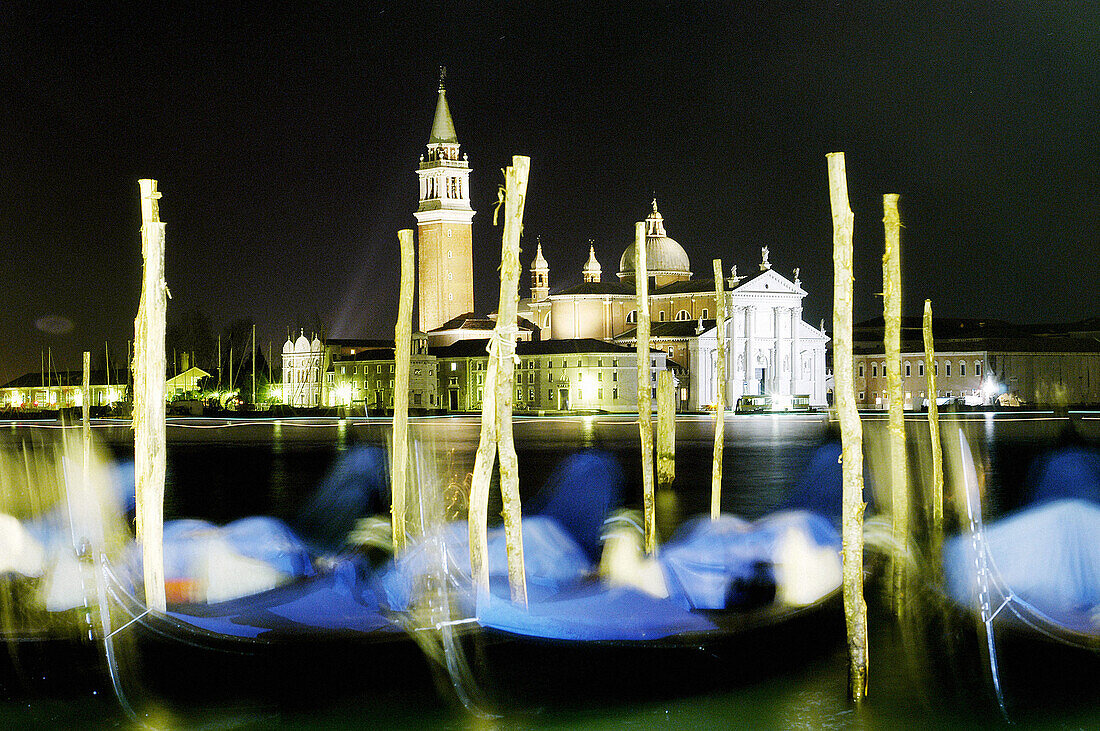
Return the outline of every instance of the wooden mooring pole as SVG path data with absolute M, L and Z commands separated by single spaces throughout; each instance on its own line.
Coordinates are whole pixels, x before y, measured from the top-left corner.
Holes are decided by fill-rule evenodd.
M 923 316 L 923 336 L 925 355 L 925 372 L 927 383 L 928 410 L 927 415 L 930 435 L 932 466 L 932 524 L 934 541 L 938 542 L 938 538 L 942 536 L 943 524 L 943 458 L 938 416 L 937 389 L 935 366 L 935 355 L 932 323 L 933 321 L 931 300 L 925 300 Z
M 415 255 L 412 229 L 403 229 L 398 232 L 401 264 L 398 317 L 395 326 L 395 377 L 392 446 L 393 455 L 391 484 L 392 506 L 392 536 L 395 556 L 399 556 L 406 549 L 406 499 L 408 488 L 408 401 L 415 267 Z
M 165 398 L 166 381 L 165 322 L 168 291 L 164 274 L 164 254 L 165 224 L 159 220 L 157 181 L 143 178 L 139 183 L 141 194 L 142 228 L 141 233 L 144 262 L 143 281 L 138 314 L 135 323 L 134 360 L 134 403 L 136 518 L 137 538 L 142 550 L 145 595 L 147 607 L 164 612 L 166 608 L 163 551 L 163 506 L 166 463 Z
M 717 520 L 721 511 L 721 496 L 726 400 L 726 387 L 725 364 L 726 355 L 725 326 L 726 312 L 721 259 L 714 259 L 713 263 L 716 303 L 716 335 L 717 347 L 716 351 L 715 386 L 716 391 L 715 406 L 715 422 L 712 473 L 712 481 L 710 514 L 711 520 Z
M 637 222 L 635 240 L 635 272 L 637 321 L 637 372 L 639 432 L 641 449 L 645 553 L 653 555 L 656 549 L 656 531 L 653 454 L 650 336 L 650 312 L 648 300 L 648 282 L 646 248 L 646 222 Z
M 853 279 L 852 248 L 854 216 L 850 208 L 846 178 L 844 152 L 827 154 L 830 197 L 834 236 L 834 306 L 833 310 L 835 395 L 842 436 L 842 462 L 843 482 L 842 515 L 843 596 L 849 649 L 849 687 L 852 699 L 859 703 L 866 694 L 868 686 L 868 659 L 867 612 L 863 589 L 863 528 L 862 429 L 855 401 L 852 342 Z
M 517 322 L 519 266 L 519 246 L 531 158 L 514 155 L 513 164 L 505 170 L 504 228 L 502 239 L 501 283 L 497 321 L 490 344 L 490 354 L 483 399 L 481 432 L 473 471 L 469 515 L 469 530 L 472 578 L 479 594 L 489 591 L 489 565 L 487 535 L 488 494 L 494 460 L 499 452 L 500 475 L 510 588 L 513 601 L 526 606 L 527 602 L 521 523 L 521 505 L 518 484 L 518 465 L 512 431 L 512 408 L 515 346 L 517 335 Z
M 675 479 L 675 438 L 676 432 L 675 411 L 675 388 L 672 371 L 664 370 L 658 373 L 657 398 L 657 484 L 659 489 L 671 489 Z
M 905 596 L 905 571 L 909 529 L 909 501 L 900 340 L 901 324 L 900 221 L 897 194 L 886 194 L 883 198 L 885 245 L 883 260 L 884 344 L 886 368 L 888 407 L 888 452 L 890 456 L 891 503 L 892 513 L 892 538 L 890 568 L 890 602 L 898 615 L 903 611 Z

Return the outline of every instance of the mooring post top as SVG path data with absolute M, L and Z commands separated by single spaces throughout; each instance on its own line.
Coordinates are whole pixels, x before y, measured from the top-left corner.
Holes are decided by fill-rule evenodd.
M 156 201 L 163 196 L 157 189 L 157 180 L 153 179 L 140 179 L 139 184 L 143 222 L 159 222 L 159 208 Z

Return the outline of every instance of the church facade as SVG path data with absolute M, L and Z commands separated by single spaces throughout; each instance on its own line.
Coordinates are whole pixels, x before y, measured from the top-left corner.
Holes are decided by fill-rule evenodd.
M 802 302 L 807 293 L 802 289 L 797 268 L 790 279 L 773 270 L 766 246 L 757 272 L 750 276 L 739 276 L 735 265 L 723 283 L 726 297 L 726 381 L 724 385 L 726 403 L 732 407 L 743 396 L 765 396 L 777 407 L 789 406 L 794 399 L 817 407 L 826 405 L 825 354 L 828 338 L 824 331 L 802 321 Z M 717 399 L 717 368 L 716 295 L 714 278 L 694 278 L 687 251 L 665 231 L 664 220 L 654 199 L 645 223 L 651 345 L 667 352 L 669 360 L 681 366 L 680 399 L 682 407 L 694 411 L 712 407 Z M 531 299 L 523 303 L 531 319 L 549 339 L 596 338 L 628 345 L 635 343 L 638 312 L 635 294 L 634 243 L 627 245 L 619 258 L 618 281 L 604 281 L 594 246 L 590 246 L 589 257 L 582 270 L 582 283 L 553 293 L 550 287 L 550 271 L 539 243 L 531 268 Z

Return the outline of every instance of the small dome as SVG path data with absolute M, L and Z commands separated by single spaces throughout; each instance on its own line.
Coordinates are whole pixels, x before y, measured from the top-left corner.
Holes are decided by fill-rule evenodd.
M 663 224 L 663 218 L 657 209 L 656 199 L 653 200 L 651 213 L 646 220 L 646 266 L 648 274 L 691 274 L 688 255 L 681 245 L 666 234 Z M 620 260 L 619 276 L 632 275 L 634 271 L 635 246 L 632 242 L 624 251 Z
M 315 337 L 310 345 L 311 352 L 319 352 L 322 348 L 321 342 L 319 338 Z
M 289 335 L 287 340 L 284 344 L 281 351 L 285 354 L 294 353 L 294 344 Z
M 295 342 L 294 347 L 296 352 L 301 353 L 306 353 L 310 351 L 310 344 L 309 340 L 305 338 L 303 333 Z

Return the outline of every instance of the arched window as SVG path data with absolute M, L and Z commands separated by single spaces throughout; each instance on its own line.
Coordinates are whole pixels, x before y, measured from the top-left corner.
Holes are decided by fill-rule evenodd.
M 691 319 L 690 314 L 687 310 L 683 310 L 678 311 L 675 317 L 675 320 L 680 321 L 685 321 Z
M 637 310 L 631 310 L 627 315 L 626 322 L 629 323 L 637 323 Z
M 545 317 L 544 322 L 544 327 L 546 328 L 550 328 L 551 324 L 551 314 L 548 312 Z
M 877 378 L 878 372 L 878 368 L 877 363 L 872 363 L 871 370 L 871 374 L 872 378 Z
M 959 361 L 959 376 L 966 376 L 966 365 L 965 361 Z
M 974 370 L 975 376 L 981 377 L 982 373 L 982 361 L 974 361 Z
M 907 361 L 904 365 L 904 373 L 905 377 L 911 377 L 911 364 Z

